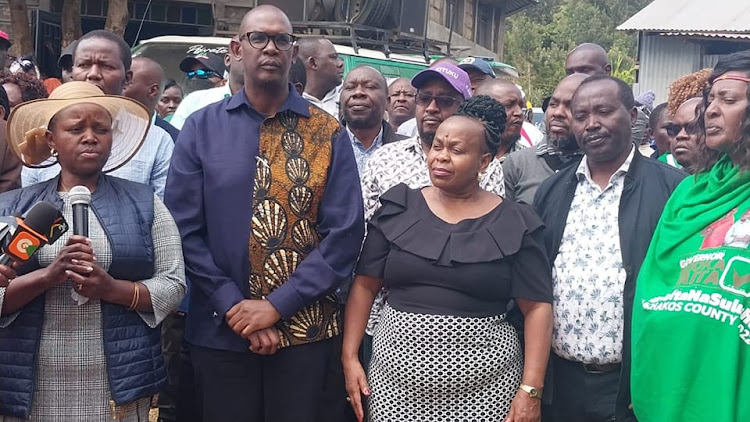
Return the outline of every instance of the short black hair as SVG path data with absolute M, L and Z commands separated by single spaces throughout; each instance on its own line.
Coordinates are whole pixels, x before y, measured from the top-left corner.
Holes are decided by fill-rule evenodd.
M 576 90 L 576 93 L 583 87 L 588 84 L 594 83 L 599 81 L 608 80 L 616 83 L 618 91 L 618 99 L 628 111 L 635 107 L 635 101 L 631 86 L 619 78 L 609 75 L 596 74 L 588 77 L 584 80 L 582 82 Z
M 10 112 L 10 105 L 6 90 L 4 88 L 1 84 L 0 87 L 0 107 L 1 105 L 4 111 L 4 119 L 2 120 L 7 120 L 9 116 Z
M 183 93 L 182 87 L 173 79 L 170 78 L 166 80 L 164 84 L 164 91 L 170 88 L 175 87 L 179 89 L 181 93 L 182 91 Z
M 649 117 L 649 127 L 652 131 L 656 131 L 658 123 L 662 120 L 664 116 L 667 112 L 668 103 L 661 103 L 655 107 Z
M 485 127 L 485 143 L 487 148 L 494 158 L 498 150 L 502 142 L 500 138 L 505 129 L 507 116 L 502 104 L 489 96 L 483 95 L 479 95 L 462 102 L 455 115 L 472 118 L 477 120 Z
M 76 45 L 73 51 L 73 60 L 74 64 L 77 51 L 82 41 L 89 39 L 104 39 L 112 42 L 116 44 L 119 50 L 121 60 L 124 66 L 126 72 L 130 70 L 132 62 L 132 58 L 130 48 L 123 38 L 109 31 L 101 29 L 103 30 L 95 30 L 87 33 L 77 40 Z

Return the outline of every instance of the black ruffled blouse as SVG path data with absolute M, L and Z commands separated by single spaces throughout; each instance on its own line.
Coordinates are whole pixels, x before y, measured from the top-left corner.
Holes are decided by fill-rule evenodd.
M 357 274 L 382 278 L 388 290 L 388 304 L 396 310 L 407 312 L 474 317 L 485 317 L 503 314 L 511 297 L 550 303 L 552 300 L 551 267 L 541 243 L 542 222 L 530 206 L 510 201 L 504 201 L 494 209 L 482 217 L 463 220 L 455 224 L 447 223 L 431 212 L 420 190 L 413 190 L 400 183 L 381 196 L 381 207 L 369 223 L 367 235 L 357 268 Z

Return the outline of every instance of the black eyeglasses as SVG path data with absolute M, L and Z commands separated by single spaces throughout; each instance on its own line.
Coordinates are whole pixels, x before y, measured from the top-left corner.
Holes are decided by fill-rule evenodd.
M 684 129 L 688 135 L 695 135 L 701 132 L 702 128 L 697 121 L 694 121 L 683 125 L 672 123 L 665 125 L 664 127 L 667 133 L 671 137 L 675 137 Z
M 224 78 L 215 72 L 211 70 L 199 69 L 198 70 L 187 72 L 188 79 L 192 79 L 196 78 L 201 79 L 208 79 L 212 77 Z
M 416 97 L 416 104 L 422 106 L 427 106 L 431 104 L 434 99 L 439 109 L 440 108 L 449 108 L 462 102 L 462 100 L 456 98 L 451 96 L 432 96 L 427 94 L 417 93 L 415 99 Z
M 262 32 L 249 32 L 240 36 L 240 42 L 246 37 L 251 47 L 258 49 L 264 49 L 268 44 L 270 40 L 273 40 L 274 44 L 278 50 L 285 51 L 289 50 L 293 45 L 296 40 L 296 37 L 290 34 L 277 34 L 273 35 Z

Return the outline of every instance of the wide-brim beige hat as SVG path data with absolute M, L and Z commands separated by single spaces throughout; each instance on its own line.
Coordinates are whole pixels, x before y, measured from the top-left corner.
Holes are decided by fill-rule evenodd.
M 74 81 L 66 83 L 56 88 L 48 98 L 21 103 L 12 110 L 6 126 L 7 140 L 12 150 L 27 167 L 47 167 L 55 163 L 56 159 L 52 158 L 50 149 L 46 142 L 45 135 L 50 120 L 60 111 L 73 104 L 91 103 L 99 105 L 108 110 L 113 120 L 111 154 L 102 171 L 108 172 L 119 168 L 129 161 L 138 151 L 143 143 L 151 123 L 151 116 L 147 108 L 135 100 L 122 96 L 106 95 L 95 85 L 85 82 Z

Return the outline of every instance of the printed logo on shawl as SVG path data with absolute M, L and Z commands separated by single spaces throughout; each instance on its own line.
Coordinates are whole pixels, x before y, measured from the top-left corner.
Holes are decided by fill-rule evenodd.
M 723 217 L 707 227 L 701 233 L 703 240 L 700 248 L 702 251 L 680 260 L 680 275 L 673 291 L 665 295 L 642 301 L 643 309 L 651 311 L 684 312 L 712 319 L 724 324 L 737 327 L 740 340 L 750 346 L 750 259 L 744 256 L 735 255 L 736 249 L 746 250 L 750 244 L 750 210 L 745 211 L 736 222 L 737 209 L 733 209 Z

